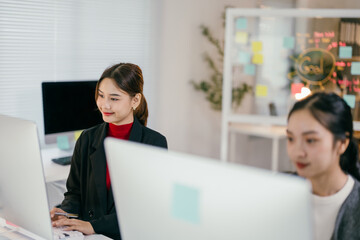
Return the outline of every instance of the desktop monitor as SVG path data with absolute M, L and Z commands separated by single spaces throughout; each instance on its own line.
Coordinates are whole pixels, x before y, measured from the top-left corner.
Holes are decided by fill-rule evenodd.
M 69 81 L 65 82 L 59 81 L 61 82 L 42 82 L 42 89 L 43 115 L 44 123 L 45 143 L 49 144 L 52 143 L 56 143 L 58 135 L 63 135 L 68 136 L 70 141 L 74 139 L 74 131 L 88 128 L 103 122 L 102 117 L 96 106 L 95 97 L 96 81 Z
M 0 217 L 5 219 L 45 239 L 51 239 L 53 237 L 47 196 L 44 176 L 36 124 L 32 122 L 2 115 L 0 115 L 0 183 Z
M 105 141 L 105 150 L 109 167 L 112 187 L 122 238 L 129 240 L 151 239 L 164 240 L 194 239 L 199 240 L 232 240 L 245 239 L 260 240 L 267 239 L 286 240 L 290 239 L 297 240 L 312 239 L 310 186 L 305 180 L 295 176 L 274 173 L 266 170 L 253 168 L 185 154 L 178 153 L 154 147 L 107 137 Z

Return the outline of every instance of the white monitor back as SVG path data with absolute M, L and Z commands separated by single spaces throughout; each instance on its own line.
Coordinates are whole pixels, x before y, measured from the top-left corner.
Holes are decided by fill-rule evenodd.
M 45 239 L 53 239 L 52 230 L 44 176 L 36 124 L 32 122 L 2 115 L 0 115 L 0 210 L 0 217 L 5 219 Z
M 312 239 L 310 192 L 309 184 L 304 180 L 297 177 L 283 174 L 274 174 L 269 171 L 242 166 L 165 150 L 135 143 L 108 138 L 104 142 L 121 233 L 124 240 L 138 240 L 142 239 L 173 240 L 193 239 L 200 240 L 231 240 L 245 239 L 260 240 L 267 239 L 286 240 L 290 239 L 297 240 Z

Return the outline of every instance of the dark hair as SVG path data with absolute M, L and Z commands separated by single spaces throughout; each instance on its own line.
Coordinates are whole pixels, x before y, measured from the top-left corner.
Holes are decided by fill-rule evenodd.
M 119 88 L 127 93 L 133 98 L 137 93 L 141 93 L 141 101 L 139 105 L 134 112 L 134 116 L 136 116 L 142 125 L 146 126 L 147 122 L 148 114 L 148 109 L 146 100 L 143 94 L 143 86 L 144 82 L 143 78 L 142 71 L 137 65 L 129 63 L 121 63 L 113 65 L 105 70 L 97 83 L 95 95 L 95 101 L 98 97 L 98 89 L 100 84 L 103 79 L 108 78 L 113 79 L 116 83 Z
M 349 144 L 345 152 L 340 157 L 340 168 L 346 173 L 350 174 L 357 179 L 360 180 L 358 157 L 359 158 L 357 141 L 353 137 L 353 121 L 350 107 L 347 104 L 341 97 L 334 93 L 318 92 L 302 100 L 295 103 L 288 115 L 288 121 L 293 112 L 304 109 L 309 111 L 312 116 L 323 126 L 331 132 L 334 136 L 334 141 L 349 139 Z

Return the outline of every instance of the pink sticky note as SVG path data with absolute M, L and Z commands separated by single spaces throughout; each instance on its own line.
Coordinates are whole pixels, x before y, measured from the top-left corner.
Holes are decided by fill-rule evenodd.
M 295 83 L 291 84 L 291 94 L 294 95 L 297 93 L 301 93 L 301 88 L 305 86 L 304 85 L 303 83 Z

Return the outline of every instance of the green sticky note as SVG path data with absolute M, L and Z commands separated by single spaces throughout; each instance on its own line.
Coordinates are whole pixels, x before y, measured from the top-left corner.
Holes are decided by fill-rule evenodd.
M 248 41 L 248 33 L 246 32 L 236 32 L 235 40 L 237 43 L 246 44 Z
M 200 221 L 199 204 L 199 190 L 195 188 L 178 184 L 174 184 L 172 191 L 172 216 L 177 219 L 183 220 L 191 223 L 198 224 Z
M 295 41 L 294 37 L 284 37 L 283 42 L 283 47 L 287 49 L 293 49 L 295 46 Z
M 67 136 L 57 136 L 57 145 L 59 149 L 64 150 L 68 150 L 70 147 L 69 140 Z
M 245 18 L 237 18 L 236 21 L 236 29 L 240 30 L 248 28 L 247 27 L 247 19 Z
M 254 64 L 246 64 L 244 69 L 244 73 L 247 75 L 255 75 L 255 71 L 256 69 Z
M 262 51 L 262 42 L 260 41 L 256 41 L 252 42 L 252 51 L 254 52 L 258 52 Z
M 268 94 L 268 89 L 266 85 L 262 85 L 258 84 L 257 86 L 256 84 L 256 97 L 266 97 Z
M 352 62 L 351 65 L 351 74 L 354 75 L 360 75 L 360 62 Z
M 356 99 L 355 95 L 344 95 L 343 98 L 346 103 L 351 107 L 349 108 L 355 108 Z
M 342 58 L 352 58 L 352 47 L 350 46 L 340 46 L 339 49 L 339 57 Z
M 240 63 L 244 63 L 242 64 L 246 63 L 249 63 L 250 61 L 250 54 L 245 52 L 239 52 L 238 57 L 239 64 Z

